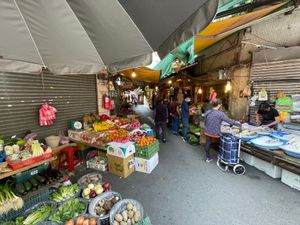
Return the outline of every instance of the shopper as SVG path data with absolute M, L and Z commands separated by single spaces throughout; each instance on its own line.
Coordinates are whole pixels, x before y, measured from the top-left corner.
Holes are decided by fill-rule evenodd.
M 182 125 L 183 125 L 182 130 L 182 138 L 184 142 L 188 142 L 188 138 L 189 124 L 189 104 L 191 101 L 191 97 L 188 95 L 186 95 L 184 101 L 182 103 L 181 107 Z
M 170 109 L 172 120 L 172 131 L 174 135 L 177 135 L 178 134 L 179 126 L 179 105 L 176 97 L 173 97 L 171 102 L 170 105 Z
M 166 141 L 166 132 L 168 120 L 168 110 L 166 105 L 164 104 L 162 99 L 158 99 L 157 102 L 157 104 L 154 111 L 154 117 L 156 134 L 156 138 L 159 140 L 162 140 L 165 143 Z M 162 139 L 161 139 L 161 135 L 160 132 L 162 129 Z
M 205 113 L 205 130 L 206 142 L 205 146 L 206 158 L 206 162 L 211 162 L 213 159 L 210 154 L 210 148 L 213 137 L 214 138 L 218 139 L 221 135 L 221 125 L 223 120 L 231 125 L 234 125 L 240 127 L 242 126 L 239 122 L 229 119 L 225 113 L 220 111 L 222 105 L 222 101 L 221 100 L 216 98 L 216 99 L 212 101 L 212 106 L 213 108 Z
M 277 130 L 278 126 L 279 122 L 280 124 L 280 119 L 278 111 L 269 104 L 267 103 L 262 103 L 260 106 L 258 111 L 256 115 L 256 123 L 261 125 L 264 127 L 268 127 Z M 262 118 L 261 122 L 260 120 L 260 115 Z

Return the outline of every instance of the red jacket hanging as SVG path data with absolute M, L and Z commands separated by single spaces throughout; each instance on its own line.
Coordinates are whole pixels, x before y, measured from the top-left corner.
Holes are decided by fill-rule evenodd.
M 53 124 L 55 119 L 56 119 L 56 115 L 55 114 L 57 111 L 55 107 L 51 106 L 47 103 L 45 103 L 40 107 L 39 112 L 39 120 L 40 126 L 46 126 L 51 125 Z

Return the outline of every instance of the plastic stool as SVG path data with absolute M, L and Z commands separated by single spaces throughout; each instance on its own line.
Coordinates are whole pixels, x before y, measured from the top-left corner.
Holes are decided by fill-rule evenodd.
M 70 146 L 61 150 L 59 160 L 59 169 L 66 168 L 71 172 L 74 172 L 75 168 L 75 166 L 79 165 L 82 161 L 80 156 L 78 147 L 76 146 Z M 77 153 L 77 157 L 74 157 L 76 153 Z M 66 157 L 65 158 L 65 159 L 62 158 Z

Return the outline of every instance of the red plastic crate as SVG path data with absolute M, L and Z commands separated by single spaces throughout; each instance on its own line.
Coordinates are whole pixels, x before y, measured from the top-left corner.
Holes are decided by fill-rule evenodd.
M 52 152 L 48 153 L 46 153 L 42 155 L 35 157 L 24 160 L 22 160 L 16 163 L 14 163 L 11 161 L 7 160 L 8 165 L 14 170 L 20 169 L 20 168 L 31 165 L 32 164 L 37 163 L 37 162 L 45 160 L 52 157 Z

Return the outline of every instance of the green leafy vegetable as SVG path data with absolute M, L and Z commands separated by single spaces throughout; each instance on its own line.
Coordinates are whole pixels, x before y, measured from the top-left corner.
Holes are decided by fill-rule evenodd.
M 50 214 L 54 211 L 55 207 L 55 205 L 54 204 L 50 204 L 48 205 L 44 205 L 38 208 L 28 215 L 26 219 L 22 222 L 22 225 L 33 225 L 38 224 L 38 223 L 43 221 L 50 216 Z
M 54 214 L 49 218 L 50 220 L 58 223 L 61 224 L 80 215 L 85 212 L 85 208 L 86 208 L 85 204 L 78 199 L 74 199 L 74 200 L 68 202 L 63 205 L 60 206 L 55 214 Z
M 62 186 L 60 187 L 57 192 L 52 193 L 51 198 L 53 201 L 57 202 L 61 202 L 68 199 L 72 197 L 80 191 L 80 187 L 76 184 L 72 184 L 74 185 Z

